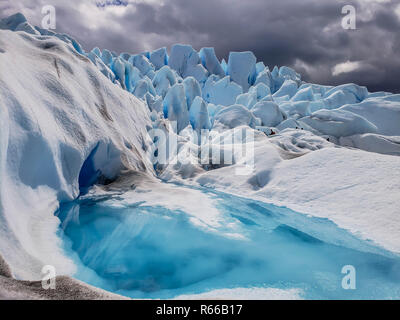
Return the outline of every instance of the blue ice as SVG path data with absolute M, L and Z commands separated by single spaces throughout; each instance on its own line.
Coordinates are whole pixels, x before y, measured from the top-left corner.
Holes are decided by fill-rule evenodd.
M 297 288 L 301 290 L 303 299 L 377 299 L 400 298 L 400 258 L 350 234 L 325 219 L 311 218 L 287 209 L 225 194 L 199 189 L 215 202 L 227 225 L 235 222 L 244 238 L 227 237 L 223 230 L 211 231 L 192 224 L 187 212 L 141 203 L 124 205 L 116 195 L 90 197 L 63 204 L 56 214 L 61 220 L 60 234 L 64 240 L 66 253 L 74 259 L 78 267 L 76 278 L 107 290 L 135 298 L 171 298 L 183 294 L 194 294 L 216 289 L 233 288 L 267 287 L 284 289 Z M 356 267 L 356 290 L 346 290 L 342 288 L 342 268 L 345 264 Z

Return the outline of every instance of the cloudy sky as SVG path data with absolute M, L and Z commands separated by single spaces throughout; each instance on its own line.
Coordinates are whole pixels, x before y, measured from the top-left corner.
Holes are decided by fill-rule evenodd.
M 117 52 L 125 52 L 136 53 L 178 43 L 190 44 L 196 49 L 207 46 L 215 47 L 218 58 L 226 58 L 230 51 L 253 51 L 259 60 L 271 67 L 285 65 L 292 67 L 302 74 L 303 80 L 324 84 L 336 84 L 352 82 L 368 86 L 370 91 L 382 90 L 396 92 L 400 92 L 400 0 L 212 0 L 120 0 L 120 5 L 112 4 L 113 0 L 0 0 L 0 18 L 19 11 L 23 13 L 32 24 L 40 25 L 43 17 L 42 7 L 50 4 L 56 8 L 56 31 L 68 33 L 78 40 L 87 51 L 94 47 L 107 48 Z M 345 30 L 342 26 L 342 8 L 346 5 L 353 5 L 356 9 L 356 30 Z

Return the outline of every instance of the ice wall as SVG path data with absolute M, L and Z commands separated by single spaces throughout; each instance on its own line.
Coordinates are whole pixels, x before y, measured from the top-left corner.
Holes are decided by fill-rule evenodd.
M 0 251 L 19 278 L 40 278 L 42 265 L 49 264 L 56 266 L 58 273 L 69 273 L 73 267 L 60 253 L 58 239 L 55 233 L 58 223 L 53 214 L 59 202 L 71 200 L 92 183 L 106 183 L 113 180 L 123 170 L 134 170 L 154 174 L 148 154 L 151 143 L 147 131 L 151 126 L 148 107 L 133 95 L 111 82 L 88 58 L 77 51 L 72 42 L 62 40 L 54 36 L 43 36 L 20 31 L 0 30 Z

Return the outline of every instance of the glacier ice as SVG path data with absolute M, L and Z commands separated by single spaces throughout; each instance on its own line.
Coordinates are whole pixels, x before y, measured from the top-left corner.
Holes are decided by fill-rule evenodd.
M 192 104 L 194 100 L 197 96 L 201 97 L 201 90 L 200 86 L 198 82 L 195 78 L 191 77 L 188 77 L 184 79 L 183 83 L 185 90 L 186 99 L 188 108 L 191 109 Z
M 168 91 L 170 87 L 172 87 L 177 81 L 176 76 L 173 71 L 168 67 L 170 66 L 163 66 L 162 68 L 157 71 L 153 79 L 153 85 L 158 95 L 162 96 L 164 98 Z
M 287 118 L 286 114 L 282 111 L 276 103 L 271 101 L 260 101 L 254 105 L 251 111 L 256 117 L 260 118 L 263 126 L 274 127 L 280 123 Z
M 17 13 L 1 20 L 0 23 L 0 29 L 15 31 L 17 29 L 18 25 L 26 23 L 27 21 L 24 15 L 20 13 Z
M 149 76 L 151 79 L 154 75 L 154 67 L 146 57 L 140 54 L 137 55 L 133 55 L 129 57 L 128 62 L 130 63 L 134 66 L 140 71 L 142 76 Z
M 132 93 L 137 97 L 143 99 L 144 96 L 148 93 L 154 97 L 155 95 L 156 97 L 155 90 L 150 79 L 147 76 L 142 79 L 139 80 L 136 84 Z
M 384 98 L 377 103 L 377 101 L 373 99 L 369 99 L 357 104 L 347 104 L 338 109 L 340 110 L 347 111 L 354 113 L 372 123 L 377 127 L 377 132 L 384 135 L 389 136 L 400 136 L 400 95 L 392 95 L 390 99 Z
M 217 121 L 229 128 L 233 128 L 244 125 L 248 126 L 253 127 L 257 124 L 257 121 L 252 113 L 245 107 L 236 103 L 235 105 L 228 106 L 221 109 L 216 113 L 214 117 L 214 121 Z
M 264 84 L 271 89 L 275 87 L 274 86 L 273 80 L 271 74 L 269 70 L 265 68 L 265 69 L 258 73 L 256 78 L 255 85 L 262 83 Z
M 271 95 L 271 92 L 269 86 L 268 86 L 263 83 L 259 83 L 257 84 L 256 84 L 249 89 L 249 93 L 253 93 L 254 92 L 258 101 L 267 97 Z
M 355 95 L 352 92 L 348 91 L 339 90 L 332 92 L 329 96 L 327 92 L 327 96 L 323 99 L 322 100 L 322 107 L 325 109 L 336 109 L 343 105 L 347 103 L 355 103 L 359 102 Z
M 283 66 L 279 68 L 279 77 L 284 78 L 282 79 L 295 81 L 297 82 L 300 81 L 300 75 L 294 70 L 286 66 Z
M 192 125 L 193 129 L 197 130 L 198 132 L 202 129 L 211 129 L 211 124 L 209 119 L 208 108 L 206 103 L 200 96 L 196 96 L 191 106 L 190 111 L 190 122 Z
M 341 91 L 345 93 L 349 93 L 353 94 L 358 101 L 359 102 L 367 98 L 368 94 L 368 90 L 364 87 L 359 86 L 355 84 L 345 84 L 332 88 L 325 93 L 325 96 L 329 96 L 336 92 Z
M 285 102 L 280 105 L 281 111 L 282 109 L 285 113 L 293 118 L 297 118 L 296 119 L 311 115 L 311 111 L 310 102 L 306 101 L 299 101 L 295 102 L 289 101 L 291 102 Z
M 111 69 L 114 73 L 116 77 L 116 80 L 118 80 L 123 88 L 125 89 L 127 88 L 126 84 L 125 69 L 125 64 L 122 59 L 118 58 L 114 59 L 111 65 Z
M 256 58 L 252 52 L 246 51 L 248 52 L 230 52 L 229 56 L 227 68 L 227 74 L 230 75 L 231 79 L 242 87 L 243 92 L 247 92 L 250 86 L 254 84 L 256 73 Z
M 242 94 L 243 91 L 241 87 L 230 79 L 230 76 L 227 76 L 220 80 L 214 78 L 214 77 L 210 76 L 207 80 L 203 88 L 202 94 L 204 99 L 208 102 L 213 104 L 222 105 L 226 105 L 226 106 L 234 104 L 238 95 Z
M 101 58 L 106 65 L 111 66 L 113 58 L 113 57 L 110 51 L 106 49 L 104 49 L 101 54 Z
M 356 134 L 371 133 L 375 133 L 378 131 L 375 125 L 364 118 L 352 112 L 343 109 L 335 110 L 329 110 L 323 109 L 313 113 L 309 116 L 303 118 L 302 121 L 318 131 L 322 133 L 337 137 L 346 136 L 350 136 Z
M 150 60 L 156 70 L 158 70 L 168 63 L 168 56 L 167 52 L 166 47 L 165 47 L 152 51 L 150 54 Z
M 163 108 L 164 116 L 171 121 L 175 121 L 177 128 L 176 127 L 177 133 L 181 132 L 187 126 L 189 122 L 189 114 L 187 105 L 184 84 L 176 83 L 167 93 L 163 101 Z
M 277 92 L 276 91 L 273 95 L 274 98 L 278 98 L 288 96 L 290 100 L 296 93 L 298 89 L 297 84 L 295 81 L 289 79 L 284 82 Z
M 163 108 L 163 100 L 161 96 L 157 96 L 155 97 L 148 92 L 147 91 L 144 97 L 147 104 L 150 110 L 153 111 L 158 112 L 156 113 L 162 112 Z
M 40 32 L 38 31 L 32 26 L 27 22 L 23 22 L 19 24 L 18 25 L 14 31 L 23 31 L 27 33 L 36 35 L 40 35 Z
M 270 89 L 265 84 L 261 83 L 251 87 L 247 93 L 240 94 L 240 95 L 236 97 L 236 104 L 241 104 L 245 106 L 250 109 L 258 102 L 263 100 L 264 101 L 268 101 L 272 100 L 272 97 L 270 97 Z
M 291 100 L 296 102 L 297 101 L 313 101 L 314 99 L 314 94 L 312 86 L 307 86 L 309 87 L 300 88 L 292 98 Z
M 247 93 L 243 93 L 245 94 L 240 94 L 238 97 L 237 95 L 236 102 L 234 103 L 239 104 L 245 106 L 249 109 L 251 109 L 257 101 L 257 98 L 255 94 Z
M 331 129 L 318 129 L 315 120 L 318 111 L 326 109 L 335 110 L 347 104 L 358 104 L 371 96 L 371 99 L 387 97 L 385 93 L 378 95 L 372 95 L 363 87 L 352 84 L 346 84 L 335 87 L 323 86 L 302 82 L 299 74 L 292 69 L 284 66 L 279 68 L 275 66 L 272 71 L 262 62 L 258 62 L 252 52 L 231 52 L 227 64 L 224 59 L 220 64 L 213 48 L 203 48 L 198 52 L 189 45 L 172 45 L 170 56 L 165 47 L 147 53 L 133 54 L 123 53 L 118 56 L 110 51 L 105 49 L 101 51 L 97 48 L 88 53 L 84 53 L 76 41 L 65 35 L 56 35 L 61 39 L 72 44 L 77 51 L 88 56 L 101 72 L 113 82 L 118 81 L 122 87 L 147 103 L 150 110 L 160 110 L 160 101 L 163 101 L 164 116 L 168 118 L 168 111 L 166 105 L 172 102 L 164 101 L 168 92 L 173 88 L 176 83 L 183 83 L 186 99 L 187 110 L 179 108 L 185 115 L 180 118 L 176 112 L 171 113 L 174 120 L 181 118 L 179 128 L 186 123 L 186 119 L 194 99 L 200 95 L 206 103 L 214 106 L 209 114 L 211 126 L 214 122 L 214 116 L 221 108 L 238 104 L 251 109 L 261 102 L 269 102 L 277 104 L 281 112 L 296 120 L 301 120 L 304 125 L 315 133 L 334 135 Z M 269 126 L 279 126 L 279 122 L 286 120 L 286 116 L 274 114 L 276 109 L 265 110 L 259 106 L 251 111 Z M 336 132 L 334 136 L 344 136 L 350 134 L 360 133 L 360 129 L 351 131 L 347 130 Z M 26 21 L 20 17 L 10 20 L 15 24 L 10 27 L 15 28 Z M 371 122 L 368 132 L 375 124 L 361 116 L 358 122 Z M 391 134 L 397 134 L 397 130 L 390 130 Z M 12 22 L 3 22 L 5 26 Z M 311 121 L 312 113 L 316 113 Z M 386 128 L 385 133 L 390 132 Z
M 207 77 L 207 70 L 201 65 L 200 60 L 199 54 L 189 45 L 184 45 L 178 44 L 172 46 L 170 55 L 168 61 L 168 65 L 177 72 L 180 76 L 184 77 L 193 76 L 197 81 L 202 82 L 206 81 Z
M 61 251 L 56 233 L 59 222 L 53 215 L 60 202 L 71 201 L 87 191 L 97 189 L 108 194 L 109 183 L 116 179 L 128 189 L 132 186 L 130 179 L 121 174 L 127 171 L 176 182 L 200 185 L 276 203 L 309 214 L 330 219 L 342 227 L 372 240 L 390 250 L 400 252 L 400 218 L 398 214 L 399 147 L 400 96 L 385 92 L 371 93 L 364 87 L 353 84 L 330 86 L 307 83 L 291 68 L 277 66 L 270 70 L 266 62 L 258 61 L 252 52 L 230 53 L 228 63 L 219 60 L 213 48 L 203 48 L 198 52 L 189 45 L 174 45 L 169 52 L 166 48 L 138 54 L 122 53 L 96 48 L 87 52 L 72 37 L 31 26 L 21 14 L 0 21 L 0 42 L 0 155 L 0 252 L 7 260 L 20 278 L 37 278 L 43 263 L 54 263 L 61 272 L 72 274 L 75 266 Z M 254 167 L 248 175 L 238 177 L 235 170 L 247 161 L 247 156 L 234 152 L 234 145 L 227 143 L 221 149 L 217 141 L 230 141 L 238 127 L 254 132 Z M 151 138 L 152 129 L 170 133 L 177 143 L 171 147 L 175 152 L 168 165 L 154 164 L 153 160 L 161 153 L 162 141 Z M 219 165 L 199 163 L 198 152 L 204 146 L 221 155 L 223 162 Z M 209 141 L 203 145 L 193 142 L 193 137 L 202 129 L 209 130 Z M 177 159 L 196 159 L 197 163 L 172 162 Z M 223 158 L 225 150 L 234 154 L 233 161 Z M 171 130 L 173 120 L 177 122 L 176 133 Z
M 221 78 L 225 77 L 225 71 L 224 71 L 215 54 L 214 48 L 202 48 L 199 52 L 199 54 L 201 61 L 203 65 L 208 71 L 211 74 L 215 74 L 221 77 Z
M 41 38 L 21 31 L 13 32 L 0 30 L 1 47 L 4 51 L 0 58 L 0 102 L 3 106 L 0 110 L 0 208 L 0 251 L 19 278 L 39 279 L 44 261 L 55 266 L 59 273 L 71 274 L 74 268 L 70 261 L 62 254 L 55 231 L 58 223 L 49 213 L 57 206 L 59 201 L 68 201 L 77 197 L 80 193 L 79 176 L 84 163 L 89 157 L 94 173 L 81 181 L 88 181 L 95 177 L 104 181 L 112 180 L 123 168 L 151 172 L 153 168 L 143 147 L 151 144 L 146 127 L 152 127 L 146 105 L 126 91 L 114 85 L 91 61 L 76 51 L 72 44 L 55 37 L 50 41 L 58 50 L 44 49 L 44 45 L 51 39 Z
M 113 71 L 106 65 L 104 63 L 101 59 L 95 52 L 92 51 L 88 53 L 88 57 L 93 63 L 109 80 L 113 82 L 115 81 L 115 75 Z M 129 88 L 128 86 L 128 90 L 129 92 Z

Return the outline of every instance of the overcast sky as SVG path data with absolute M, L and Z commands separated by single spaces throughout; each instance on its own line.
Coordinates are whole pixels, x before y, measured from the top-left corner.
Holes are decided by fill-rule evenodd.
M 196 49 L 207 46 L 215 47 L 218 57 L 223 58 L 228 56 L 229 51 L 253 51 L 258 59 L 270 67 L 285 65 L 295 68 L 301 74 L 304 80 L 317 83 L 334 85 L 347 82 L 354 82 L 368 87 L 370 91 L 382 90 L 396 92 L 400 92 L 400 0 L 205 0 L 122 0 L 122 5 L 104 5 L 106 1 L 111 2 L 117 0 L 0 0 L 0 16 L 4 17 L 21 11 L 32 24 L 40 26 L 43 16 L 41 12 L 43 5 L 53 5 L 56 9 L 56 31 L 67 33 L 76 38 L 87 51 L 96 46 L 119 52 L 136 53 L 178 43 L 190 44 Z M 346 30 L 342 28 L 342 9 L 343 5 L 353 5 L 356 9 L 356 30 Z

